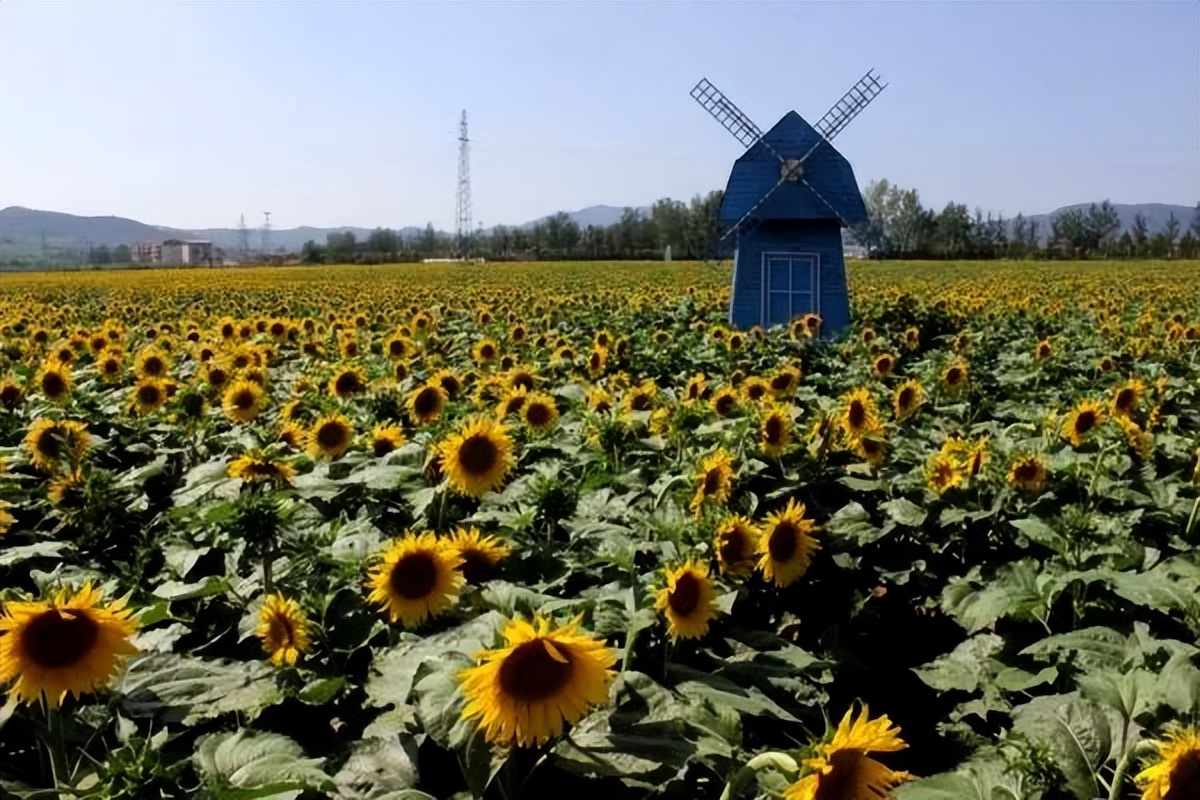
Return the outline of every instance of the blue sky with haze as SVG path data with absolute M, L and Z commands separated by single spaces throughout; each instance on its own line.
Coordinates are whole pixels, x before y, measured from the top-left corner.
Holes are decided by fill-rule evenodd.
M 1082 201 L 1196 203 L 1200 196 L 1200 2 L 741 3 L 27 3 L 0 3 L 0 206 L 17 205 L 89 215 L 113 214 L 178 227 L 234 226 L 242 211 L 253 226 L 271 209 L 275 225 L 453 226 L 459 112 L 469 109 L 475 221 L 512 224 L 593 204 L 635 205 L 722 188 L 740 148 L 687 94 L 699 77 L 708 76 L 765 130 L 791 108 L 813 122 L 870 66 L 891 85 L 837 140 L 862 185 L 878 177 L 919 189 L 924 204 L 939 208 L 950 200 L 1005 213 L 1038 213 Z

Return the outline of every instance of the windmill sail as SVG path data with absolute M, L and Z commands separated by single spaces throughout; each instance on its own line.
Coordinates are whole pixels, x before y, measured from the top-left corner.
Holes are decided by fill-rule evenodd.
M 762 138 L 762 130 L 730 100 L 706 78 L 702 78 L 700 82 L 690 91 L 691 96 L 740 142 L 746 147 L 750 147 Z
M 814 127 L 825 139 L 830 141 L 840 133 L 888 84 L 881 84 L 872 69 L 865 75 L 830 108 Z

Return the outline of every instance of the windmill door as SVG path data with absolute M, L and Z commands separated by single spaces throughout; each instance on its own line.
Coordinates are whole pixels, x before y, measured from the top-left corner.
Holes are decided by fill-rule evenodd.
M 765 252 L 762 256 L 763 297 L 762 302 L 762 324 L 766 326 L 787 324 L 796 317 L 808 313 L 819 313 L 819 253 Z

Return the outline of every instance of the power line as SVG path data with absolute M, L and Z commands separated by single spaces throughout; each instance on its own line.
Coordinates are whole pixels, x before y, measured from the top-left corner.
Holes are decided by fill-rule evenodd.
M 459 144 L 459 159 L 456 212 L 456 237 L 461 254 L 466 256 L 472 231 L 471 213 L 471 198 L 469 164 L 469 141 L 468 134 L 467 113 L 464 108 L 461 118 Z

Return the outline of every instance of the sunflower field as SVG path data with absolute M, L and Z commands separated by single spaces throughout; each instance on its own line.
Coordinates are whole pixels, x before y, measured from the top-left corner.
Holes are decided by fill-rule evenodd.
M 532 264 L 128 271 L 3 275 L 0 294 L 0 794 L 11 797 L 413 800 L 428 798 L 784 798 L 788 800 L 1198 800 L 1200 778 L 1200 263 L 1138 262 L 851 264 L 852 330 L 827 338 L 813 315 L 772 331 L 727 326 L 729 267 L 698 263 Z

